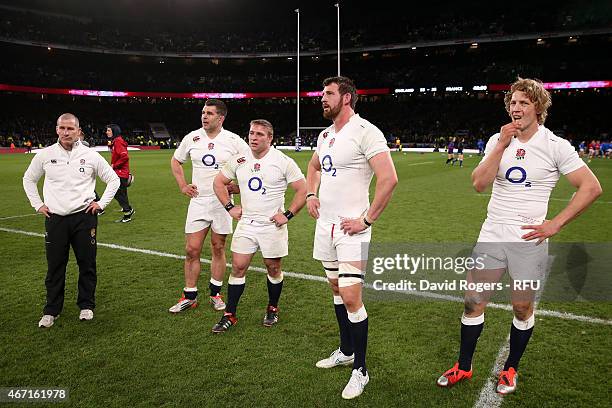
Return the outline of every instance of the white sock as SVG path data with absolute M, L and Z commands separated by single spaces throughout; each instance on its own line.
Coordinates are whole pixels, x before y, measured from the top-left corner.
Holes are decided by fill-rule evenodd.
M 535 321 L 534 313 L 532 313 L 532 314 L 528 319 L 524 321 L 516 319 L 516 315 L 513 319 L 513 324 L 518 330 L 522 330 L 524 331 L 534 327 Z
M 364 321 L 368 316 L 364 305 L 362 305 L 360 309 L 353 313 L 347 311 L 349 321 L 352 323 L 358 323 Z

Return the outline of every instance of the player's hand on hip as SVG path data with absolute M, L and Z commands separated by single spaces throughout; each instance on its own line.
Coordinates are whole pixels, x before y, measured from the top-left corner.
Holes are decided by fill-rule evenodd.
M 532 231 L 520 237 L 527 241 L 531 241 L 537 239 L 536 245 L 538 245 L 542 242 L 548 238 L 553 236 L 561 230 L 561 226 L 557 225 L 556 223 L 549 220 L 545 220 L 542 224 L 538 225 L 525 225 L 520 228 L 526 230 L 530 230 Z
M 230 216 L 234 219 L 236 220 L 240 220 L 242 215 L 242 209 L 240 205 L 235 205 L 229 212 Z
M 342 219 L 340 225 L 341 229 L 345 234 L 352 235 L 359 233 L 363 231 L 367 228 L 360 219 Z
M 499 144 L 505 148 L 509 145 L 513 137 L 519 137 L 521 133 L 520 127 L 516 122 L 512 122 L 505 125 L 501 127 L 500 131 Z
M 271 217 L 270 216 L 270 221 L 272 221 L 275 223 L 276 227 L 280 227 L 288 223 L 289 220 L 287 218 L 283 213 L 279 212 L 278 213 Z
M 193 184 L 188 184 L 181 188 L 181 192 L 191 198 L 194 198 L 198 196 L 198 193 L 197 186 Z
M 43 205 L 36 211 L 43 214 L 48 218 L 50 218 L 51 213 L 52 214 L 49 209 L 46 205 Z
M 92 201 L 87 207 L 85 211 L 85 213 L 87 213 L 91 212 L 92 215 L 95 215 L 102 210 L 100 206 L 97 201 Z
M 315 219 L 319 219 L 319 214 L 320 202 L 318 198 L 319 197 L 310 197 L 308 198 L 307 199 L 307 203 L 306 203 L 309 215 Z

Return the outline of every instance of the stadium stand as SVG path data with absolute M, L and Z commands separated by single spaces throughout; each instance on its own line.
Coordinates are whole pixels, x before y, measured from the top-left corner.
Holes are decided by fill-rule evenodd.
M 431 146 L 457 133 L 466 134 L 468 146 L 496 131 L 504 114 L 491 99 L 502 103 L 502 92 L 471 91 L 473 85 L 508 84 L 518 76 L 535 77 L 547 81 L 607 80 L 612 67 L 609 50 L 612 28 L 606 2 L 594 2 L 588 7 L 573 1 L 554 2 L 555 13 L 545 6 L 525 18 L 520 11 L 493 4 L 487 11 L 478 9 L 479 19 L 469 18 L 478 6 L 466 5 L 456 9 L 437 10 L 435 2 L 420 10 L 388 9 L 376 12 L 365 22 L 352 7 L 343 8 L 342 53 L 343 74 L 353 78 L 360 88 L 384 88 L 384 95 L 361 96 L 358 110 L 378 124 L 392 142 L 397 136 L 406 144 Z M 0 49 L 4 61 L 0 68 L 0 85 L 117 91 L 169 92 L 295 92 L 295 61 L 281 55 L 295 49 L 294 24 L 277 24 L 265 31 L 241 12 L 241 20 L 210 21 L 204 30 L 199 23 L 207 8 L 176 23 L 163 7 L 132 14 L 127 6 L 115 11 L 99 3 L 95 17 L 78 2 L 68 1 L 59 4 L 30 0 L 15 6 L 1 0 Z M 74 111 L 81 116 L 86 135 L 96 144 L 106 144 L 102 128 L 111 118 L 121 123 L 129 143 L 139 145 L 154 143 L 148 123 L 163 122 L 172 136 L 168 146 L 199 125 L 200 99 L 82 97 L 2 91 L 0 98 L 5 108 L 0 115 L 0 146 L 22 145 L 29 139 L 42 146 L 54 141 L 49 119 L 64 111 Z M 607 89 L 557 91 L 548 125 L 570 139 L 609 139 L 611 122 L 605 111 L 612 93 Z M 321 79 L 334 74 L 337 62 L 334 55 L 335 25 L 318 18 L 317 10 L 306 8 L 302 49 L 311 53 L 301 58 L 301 90 L 319 91 Z M 295 97 L 277 97 L 264 99 L 229 100 L 230 114 L 225 126 L 244 135 L 248 121 L 256 117 L 268 117 L 276 126 L 279 144 L 292 144 L 295 136 Z M 302 124 L 326 127 L 316 98 L 300 98 Z M 164 57 L 166 52 L 220 52 L 223 57 Z M 275 8 L 269 18 L 292 19 L 292 11 Z M 301 133 L 304 146 L 312 144 L 317 132 L 313 129 Z M 426 87 L 426 93 L 399 94 L 393 90 Z M 446 86 L 464 86 L 464 92 L 443 91 Z M 417 43 L 416 49 L 395 44 Z M 568 32 L 579 32 L 585 35 L 573 36 Z M 601 120 L 588 120 L 595 115 Z

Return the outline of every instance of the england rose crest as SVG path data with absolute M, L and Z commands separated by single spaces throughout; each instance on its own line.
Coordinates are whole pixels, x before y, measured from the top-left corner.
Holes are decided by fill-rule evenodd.
M 208 150 L 210 150 L 214 149 L 214 142 L 213 144 L 212 142 L 208 144 Z
M 260 163 L 255 163 L 254 166 L 254 171 L 260 171 Z
M 525 158 L 526 151 L 524 149 L 518 148 L 516 152 L 516 158 L 517 160 L 521 160 Z
M 329 145 L 330 148 L 333 147 L 334 141 L 335 143 L 335 138 L 332 138 L 331 140 L 330 138 Z

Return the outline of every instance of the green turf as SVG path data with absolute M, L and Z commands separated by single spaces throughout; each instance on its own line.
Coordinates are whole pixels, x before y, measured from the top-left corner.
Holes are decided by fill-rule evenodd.
M 344 402 L 339 395 L 350 374 L 350 369 L 319 370 L 314 367 L 316 360 L 324 357 L 337 346 L 337 330 L 329 290 L 323 282 L 286 278 L 281 304 L 281 320 L 277 326 L 267 330 L 260 325 L 267 299 L 264 274 L 249 272 L 247 286 L 239 307 L 239 324 L 223 336 L 211 335 L 210 329 L 220 316 L 206 306 L 175 316 L 166 312 L 180 294 L 183 285 L 182 260 L 98 247 L 98 283 L 96 316 L 92 322 L 79 322 L 76 301 L 77 270 L 73 258 L 69 264 L 65 308 L 60 318 L 49 331 L 36 328 L 44 301 L 45 254 L 42 238 L 0 231 L 0 296 L 3 304 L 0 314 L 0 387 L 68 387 L 71 406 L 220 406 L 378 406 L 436 406 L 469 407 L 475 403 L 507 335 L 512 316 L 508 311 L 488 309 L 487 321 L 474 361 L 475 375 L 471 381 L 449 390 L 435 388 L 435 378 L 455 361 L 459 341 L 458 324 L 463 306 L 455 302 L 426 301 L 412 297 L 403 301 L 374 301 L 367 304 L 370 323 L 368 358 L 371 381 L 358 401 Z M 374 228 L 374 242 L 474 242 L 486 213 L 487 195 L 473 192 L 469 174 L 479 159 L 466 156 L 465 168 L 447 167 L 441 154 L 393 154 L 400 181 L 391 203 Z M 504 406 L 605 406 L 611 401 L 607 375 L 611 368 L 612 326 L 539 316 L 534 334 L 521 365 L 519 392 L 504 399 Z M 171 151 L 131 152 L 131 166 L 137 180 L 128 193 L 137 213 L 130 224 L 113 223 L 120 215 L 115 201 L 99 219 L 98 238 L 101 242 L 182 255 L 187 198 L 179 193 L 169 168 Z M 596 160 L 590 163 L 605 192 L 594 206 L 553 239 L 559 242 L 609 242 L 612 211 L 612 161 Z M 4 155 L 0 157 L 0 218 L 33 214 L 20 184 L 31 155 Z M 314 223 L 303 211 L 290 222 L 290 254 L 284 261 L 283 270 L 323 276 L 320 265 L 311 258 Z M 611 303 L 548 302 L 539 307 L 612 320 Z M 0 227 L 39 233 L 45 232 L 41 215 L 0 220 Z M 560 211 L 574 191 L 564 179 L 552 194 L 549 215 Z M 310 152 L 291 153 L 304 171 Z M 200 287 L 206 289 L 209 269 L 205 263 Z M 208 243 L 202 256 L 210 259 Z M 253 265 L 263 266 L 259 255 Z

